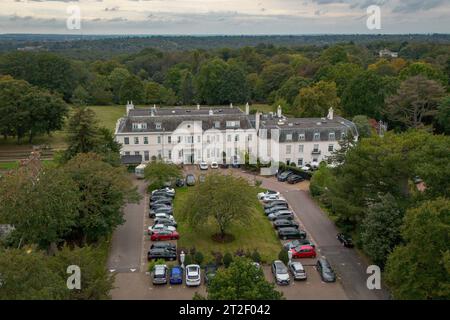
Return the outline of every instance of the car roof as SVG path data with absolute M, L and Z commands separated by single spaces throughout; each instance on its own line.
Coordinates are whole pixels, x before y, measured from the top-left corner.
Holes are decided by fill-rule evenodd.
M 308 245 L 302 245 L 298 246 L 293 249 L 297 250 L 295 251 L 308 249 L 312 250 L 315 249 L 312 246 Z
M 296 271 L 304 270 L 303 271 L 305 270 L 303 266 L 300 262 L 291 262 L 290 266 L 291 265 Z

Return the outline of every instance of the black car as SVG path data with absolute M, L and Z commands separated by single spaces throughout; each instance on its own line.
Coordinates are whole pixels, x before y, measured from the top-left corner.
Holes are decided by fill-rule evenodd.
M 288 207 L 284 206 L 276 206 L 266 209 L 265 210 L 265 214 L 268 215 L 275 212 L 288 210 Z
M 290 175 L 287 179 L 287 182 L 290 184 L 295 184 L 301 182 L 305 180 L 302 176 L 295 174 Z
M 177 187 L 181 187 L 185 186 L 185 181 L 183 179 L 177 178 L 175 184 Z
M 289 227 L 285 228 L 279 228 L 278 231 L 278 237 L 284 240 L 289 239 L 305 239 L 306 237 L 306 232 L 303 231 L 295 228 Z
M 193 174 L 190 174 L 186 175 L 186 185 L 189 186 L 194 186 L 196 182 L 195 176 Z
M 162 224 L 166 226 L 172 226 L 176 228 L 177 227 L 177 223 L 174 221 L 170 219 L 158 218 L 159 219 L 155 219 L 154 222 L 155 226 L 157 224 Z
M 176 245 L 170 242 L 155 242 L 151 245 L 150 249 L 166 249 L 176 251 Z
M 205 277 L 204 275 L 205 284 L 208 285 L 208 284 L 215 276 L 217 272 L 217 266 L 215 265 L 207 265 L 205 268 Z
M 320 275 L 322 280 L 325 282 L 335 282 L 336 280 L 336 276 L 328 261 L 325 258 L 321 258 L 317 261 L 316 268 Z
M 264 204 L 264 209 L 268 209 L 273 207 L 276 206 L 283 206 L 287 208 L 288 208 L 288 204 L 287 201 L 283 200 L 277 200 L 273 201 L 265 205 Z
M 149 261 L 153 259 L 161 259 L 168 260 L 172 261 L 177 259 L 177 252 L 173 250 L 166 248 L 154 248 L 149 250 L 148 255 L 148 259 Z
M 337 238 L 342 244 L 343 245 L 348 248 L 353 248 L 354 246 L 353 242 L 351 237 L 346 235 L 342 233 L 338 233 L 340 234 L 337 234 Z
M 287 180 L 289 176 L 293 174 L 293 172 L 289 170 L 288 170 L 286 171 L 285 171 L 281 173 L 277 176 L 278 181 L 283 182 Z
M 290 227 L 298 229 L 299 228 L 299 224 L 293 220 L 279 219 L 280 220 L 275 220 L 273 224 L 276 229 Z

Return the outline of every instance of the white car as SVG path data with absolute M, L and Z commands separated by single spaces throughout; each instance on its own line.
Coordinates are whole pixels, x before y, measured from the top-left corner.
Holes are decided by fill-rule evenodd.
M 218 169 L 219 167 L 217 162 L 211 162 L 211 169 Z
M 156 231 L 163 230 L 176 231 L 176 228 L 173 226 L 167 226 L 163 224 L 155 224 L 157 225 L 149 226 L 148 229 L 148 234 L 151 235 L 152 233 Z
M 203 162 L 200 162 L 199 166 L 200 170 L 206 170 L 208 169 L 208 165 L 205 161 L 201 161 Z
M 312 168 L 316 169 L 319 168 L 320 163 L 316 161 L 312 161 L 311 164 Z
M 168 214 L 164 213 L 156 213 L 154 217 L 155 221 L 157 219 L 169 219 L 175 222 L 175 220 L 173 216 L 173 215 Z
M 173 188 L 167 187 L 163 187 L 165 188 L 157 189 L 152 191 L 152 194 L 154 194 L 158 192 L 164 192 L 171 195 L 175 195 L 175 189 Z
M 257 196 L 260 201 L 264 196 L 269 195 L 280 196 L 280 193 L 276 191 L 269 190 L 265 190 L 267 191 L 259 193 L 258 194 Z
M 201 283 L 201 271 L 200 266 L 195 264 L 190 264 L 192 265 L 187 265 L 185 270 L 186 274 L 185 278 L 186 286 L 199 286 Z
M 301 167 L 301 169 L 302 171 L 306 171 L 307 172 L 311 170 L 312 170 L 312 166 L 309 164 L 307 164 Z
M 261 200 L 266 203 L 269 202 L 279 200 L 285 200 L 284 198 L 279 195 L 265 195 L 259 200 Z

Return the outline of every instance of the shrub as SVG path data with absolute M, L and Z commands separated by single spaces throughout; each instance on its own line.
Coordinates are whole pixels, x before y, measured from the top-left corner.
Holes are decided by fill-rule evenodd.
M 226 268 L 228 268 L 231 263 L 233 262 L 233 258 L 231 254 L 228 251 L 223 257 L 223 263 Z
M 282 261 L 286 264 L 289 262 L 289 258 L 288 253 L 287 251 L 282 249 L 279 253 L 278 258 L 278 259 Z
M 185 259 L 184 265 L 188 265 L 193 263 L 193 259 L 192 255 L 188 254 L 186 254 Z
M 153 270 L 155 266 L 155 265 L 162 264 L 166 264 L 166 261 L 163 259 L 156 259 L 158 260 L 153 260 L 149 262 L 148 267 L 148 272 L 153 272 Z
M 193 256 L 195 256 L 196 252 L 196 250 L 195 245 L 194 247 L 191 247 L 190 251 L 189 249 L 189 253 Z
M 195 263 L 199 264 L 197 265 L 202 265 L 202 264 L 204 260 L 204 255 L 199 251 L 197 251 L 194 256 Z
M 211 253 L 214 258 L 214 260 L 217 266 L 219 266 L 223 264 L 223 254 L 220 252 L 211 252 Z
M 255 249 L 252 254 L 251 259 L 255 262 L 256 262 L 260 263 L 261 261 L 261 257 L 258 251 Z
M 242 257 L 246 256 L 245 255 L 245 251 L 242 249 L 237 249 L 235 253 L 235 256 Z

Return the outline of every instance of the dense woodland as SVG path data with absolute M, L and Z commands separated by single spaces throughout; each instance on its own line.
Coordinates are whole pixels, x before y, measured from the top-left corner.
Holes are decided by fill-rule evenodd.
M 334 220 L 340 229 L 353 235 L 356 244 L 368 258 L 384 270 L 384 280 L 396 299 L 450 299 L 450 136 L 450 44 L 426 36 L 422 41 L 361 42 L 357 41 L 326 45 L 315 44 L 293 47 L 265 44 L 235 48 L 164 50 L 150 48 L 98 58 L 104 51 L 97 49 L 85 55 L 86 40 L 81 41 L 77 52 L 75 40 L 66 45 L 74 47 L 64 52 L 11 50 L 0 55 L 0 132 L 5 138 L 32 139 L 37 135 L 50 133 L 62 127 L 68 114 L 68 105 L 78 106 L 68 122 L 68 149 L 58 157 L 57 168 L 39 177 L 38 189 L 33 183 L 36 176 L 23 168 L 0 182 L 0 220 L 18 226 L 10 243 L 15 247 L 20 243 L 48 250 L 51 245 L 77 244 L 82 246 L 89 261 L 89 245 L 109 236 L 122 219 L 120 207 L 128 200 L 136 197 L 117 166 L 119 148 L 108 131 L 94 125 L 92 112 L 85 105 L 125 104 L 129 100 L 141 105 L 243 104 L 249 102 L 283 106 L 284 113 L 298 117 L 323 117 L 331 105 L 341 115 L 355 121 L 361 137 L 357 143 L 350 137 L 341 142 L 341 148 L 333 154 L 334 169 L 323 164 L 312 176 L 310 191 Z M 11 259 L 1 261 L 0 270 L 17 270 L 7 261 L 15 261 L 17 255 L 26 260 L 20 252 L 9 249 L 2 253 Z M 118 43 L 129 46 L 128 40 L 101 39 L 92 41 L 93 47 L 102 42 L 106 51 Z M 389 132 L 380 137 L 373 129 L 373 124 L 380 119 L 388 123 Z M 385 47 L 400 53 L 398 58 L 380 58 L 377 53 Z M 110 194 L 106 204 L 95 197 L 87 205 L 86 190 L 96 195 Z M 62 297 L 50 284 L 56 279 L 49 279 L 44 294 L 54 298 Z M 111 283 L 104 281 L 104 290 L 93 297 L 105 298 Z M 28 296 L 26 292 L 11 288 L 17 297 Z M 44 228 L 41 222 L 43 216 L 53 222 Z M 54 197 L 54 190 L 65 190 L 63 196 Z M 25 214 L 32 211 L 32 220 Z M 39 260 L 39 255 L 27 258 Z M 96 181 L 87 177 L 95 174 Z M 19 276 L 10 271 L 11 278 Z M 110 177 L 113 168 L 118 172 Z M 52 200 L 42 203 L 43 197 Z M 62 210 L 71 204 L 71 210 Z

